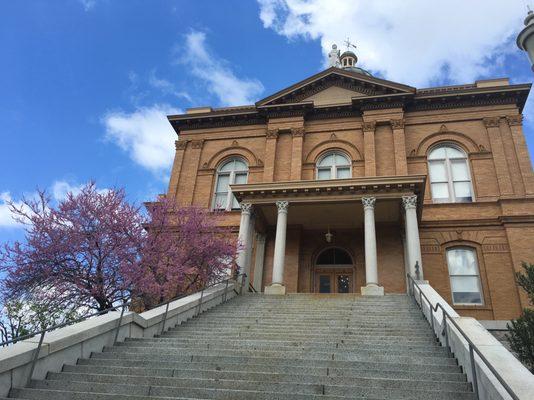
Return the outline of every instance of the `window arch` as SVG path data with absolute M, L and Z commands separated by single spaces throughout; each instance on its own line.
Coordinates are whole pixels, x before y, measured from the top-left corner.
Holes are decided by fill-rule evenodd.
M 435 147 L 428 153 L 428 163 L 431 191 L 434 202 L 473 202 L 473 194 L 470 174 L 467 156 L 465 152 L 460 148 L 451 144 L 444 144 Z
M 213 206 L 214 209 L 230 210 L 239 208 L 239 204 L 230 189 L 229 185 L 234 184 L 243 184 L 247 183 L 248 175 L 248 164 L 241 158 L 237 157 L 233 157 L 226 160 L 217 168 L 217 173 Z
M 446 254 L 449 273 L 453 304 L 464 304 L 483 305 L 483 300 L 479 270 L 475 248 L 462 246 L 452 247 L 447 249 Z
M 351 178 L 352 173 L 351 162 L 349 157 L 344 153 L 337 151 L 331 151 L 322 156 L 317 163 L 316 168 L 316 175 L 318 180 Z
M 341 248 L 336 247 L 332 247 L 324 250 L 319 254 L 314 265 L 319 266 L 347 265 L 353 265 L 353 261 L 352 258 L 348 252 Z

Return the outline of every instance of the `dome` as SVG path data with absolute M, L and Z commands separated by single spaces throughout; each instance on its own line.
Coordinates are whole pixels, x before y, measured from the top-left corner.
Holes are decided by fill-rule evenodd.
M 345 57 L 351 57 L 357 60 L 357 57 L 354 52 L 350 51 L 345 51 L 345 53 L 344 51 L 340 57 L 340 59 L 343 59 Z
M 348 71 L 357 73 L 368 76 L 372 77 L 373 76 L 371 73 L 364 69 L 359 67 L 351 66 L 353 67 L 344 67 L 341 69 Z

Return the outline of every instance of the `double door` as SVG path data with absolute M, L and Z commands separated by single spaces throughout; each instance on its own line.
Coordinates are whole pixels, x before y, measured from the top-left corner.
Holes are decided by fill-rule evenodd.
M 315 293 L 352 293 L 354 285 L 354 272 L 353 268 L 326 268 L 315 269 Z

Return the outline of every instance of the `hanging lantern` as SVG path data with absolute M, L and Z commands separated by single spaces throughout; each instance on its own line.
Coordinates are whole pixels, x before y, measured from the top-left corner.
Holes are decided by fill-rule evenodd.
M 331 243 L 334 235 L 331 233 L 329 228 L 328 226 L 328 230 L 326 234 L 325 235 L 325 239 L 327 243 Z

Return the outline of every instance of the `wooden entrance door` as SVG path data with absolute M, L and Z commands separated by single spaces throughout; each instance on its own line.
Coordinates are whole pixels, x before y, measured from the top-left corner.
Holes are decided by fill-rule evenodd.
M 353 268 L 316 268 L 315 273 L 315 293 L 353 293 L 354 277 L 354 273 Z

